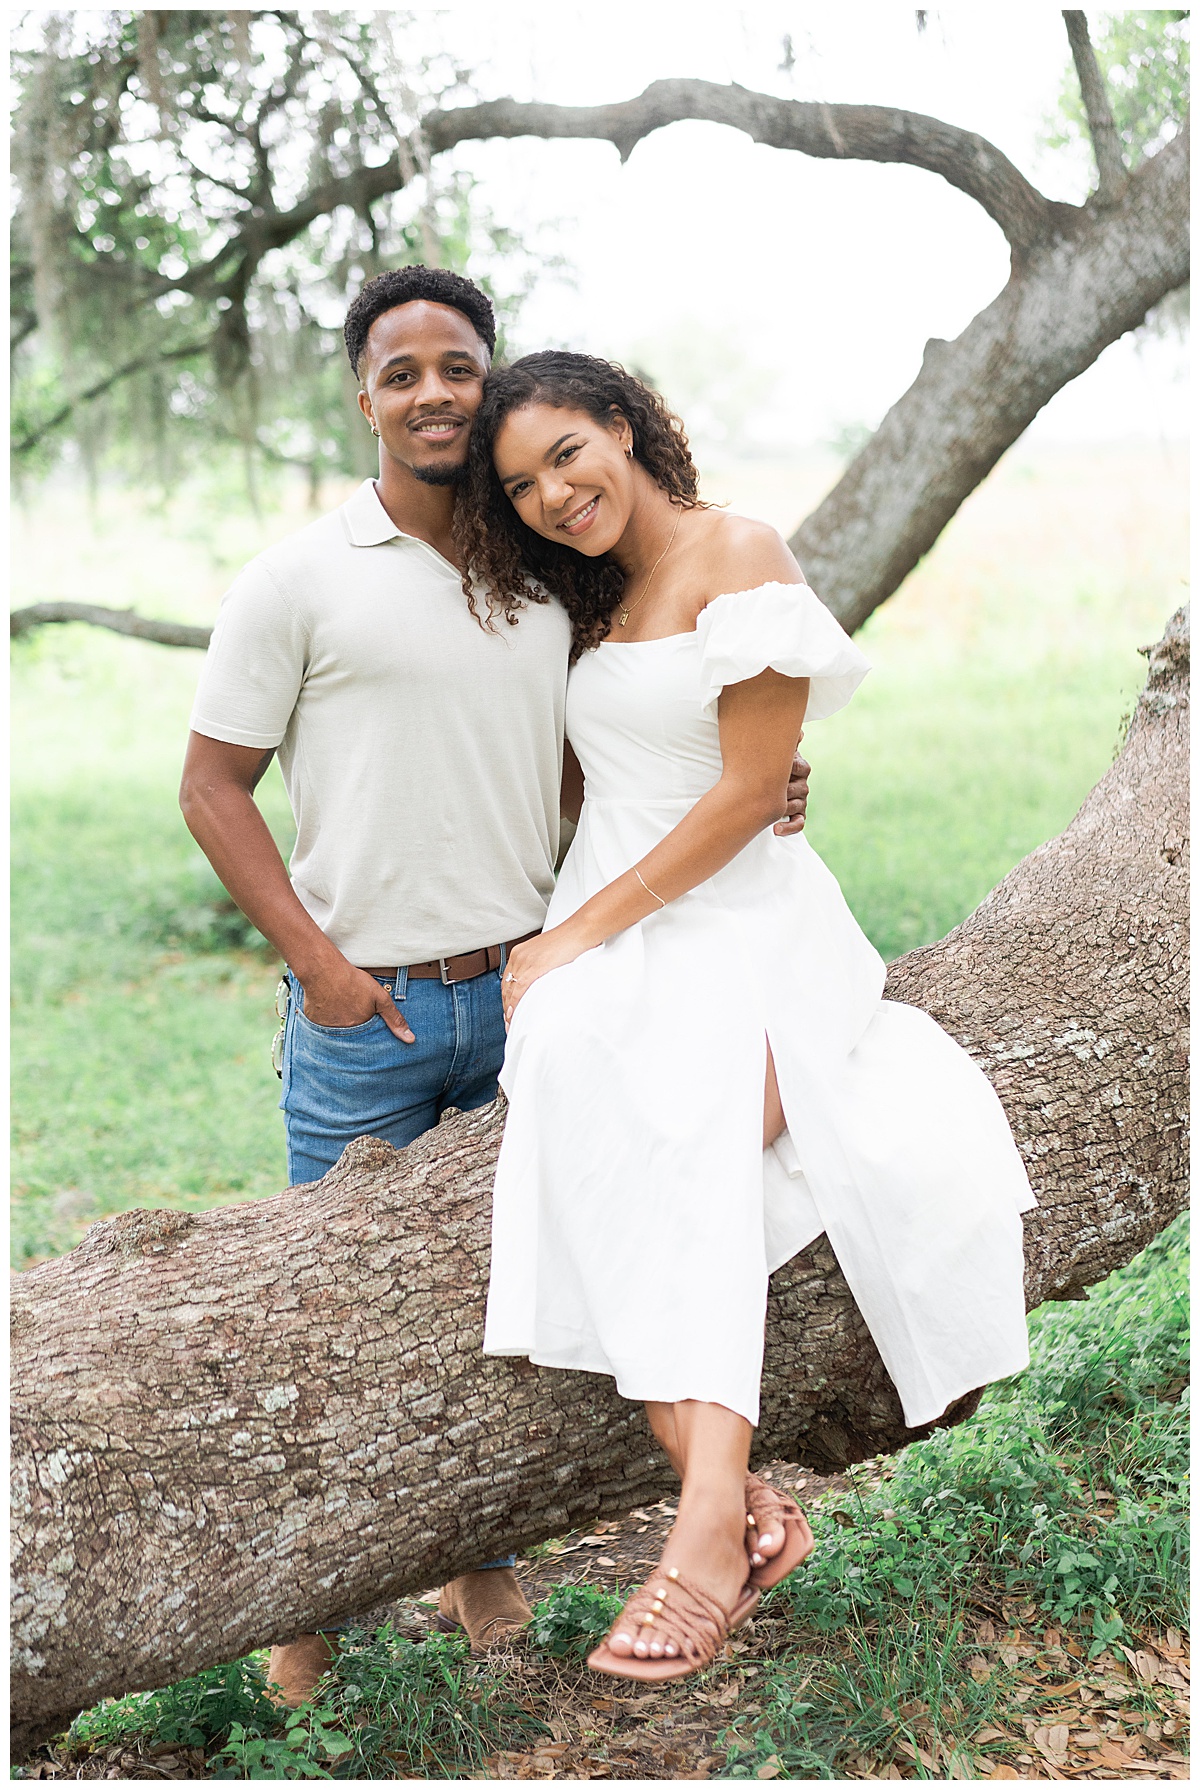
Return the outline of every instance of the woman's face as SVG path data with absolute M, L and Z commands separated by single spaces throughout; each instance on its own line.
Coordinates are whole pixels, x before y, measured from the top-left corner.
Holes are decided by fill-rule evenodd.
M 586 412 L 535 402 L 507 415 L 494 442 L 494 461 L 500 482 L 522 521 L 542 536 L 593 557 L 609 552 L 623 535 L 633 508 L 635 492 L 631 426 L 622 414 L 601 422 Z

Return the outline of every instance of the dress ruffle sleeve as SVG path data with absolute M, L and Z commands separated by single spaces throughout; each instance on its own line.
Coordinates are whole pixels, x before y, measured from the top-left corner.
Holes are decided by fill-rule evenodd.
M 808 585 L 773 582 L 748 591 L 723 594 L 712 600 L 699 615 L 696 631 L 701 651 L 701 710 L 715 718 L 719 695 L 724 686 L 751 679 L 769 667 L 789 677 L 808 677 L 812 684 L 804 722 L 826 718 L 846 705 L 869 670 L 871 665 Z

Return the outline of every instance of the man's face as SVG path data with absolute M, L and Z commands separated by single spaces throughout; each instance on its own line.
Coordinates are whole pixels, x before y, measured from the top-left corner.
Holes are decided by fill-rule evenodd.
M 363 387 L 357 399 L 366 417 L 377 427 L 385 453 L 420 481 L 431 484 L 457 484 L 465 467 L 471 423 L 480 403 L 489 362 L 488 351 L 466 316 L 452 307 L 425 300 L 415 300 L 390 309 L 375 320 L 370 329 L 361 368 Z

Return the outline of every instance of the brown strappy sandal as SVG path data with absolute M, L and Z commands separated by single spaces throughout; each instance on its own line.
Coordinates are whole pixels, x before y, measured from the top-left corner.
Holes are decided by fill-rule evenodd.
M 588 1656 L 587 1665 L 597 1672 L 644 1682 L 666 1682 L 698 1672 L 712 1663 L 731 1634 L 748 1619 L 759 1601 L 760 1592 L 747 1584 L 732 1612 L 726 1614 L 717 1601 L 682 1576 L 676 1567 L 656 1574 L 630 1598 L 605 1641 Z M 608 1644 L 617 1632 L 647 1639 L 651 1630 L 656 1638 L 677 1647 L 676 1655 L 657 1657 L 615 1654 Z
M 804 1513 L 796 1501 L 752 1473 L 746 1473 L 745 1494 L 747 1509 L 746 1550 L 749 1557 L 755 1552 L 758 1534 L 783 1531 L 784 1544 L 780 1551 L 756 1566 L 752 1562 L 747 1584 L 760 1590 L 767 1590 L 778 1584 L 808 1558 L 816 1544 Z

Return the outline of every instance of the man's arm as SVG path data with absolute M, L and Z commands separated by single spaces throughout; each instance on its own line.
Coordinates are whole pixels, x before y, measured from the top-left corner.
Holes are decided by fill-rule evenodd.
M 296 897 L 280 853 L 252 794 L 273 758 L 273 751 L 230 744 L 193 731 L 189 737 L 180 791 L 180 804 L 187 826 L 238 907 L 279 952 L 305 990 L 305 1015 L 320 1026 L 347 1027 L 363 1023 L 377 1011 L 394 1034 L 407 1044 L 416 1041 L 399 1008 L 374 978 L 350 964 L 327 938 Z

